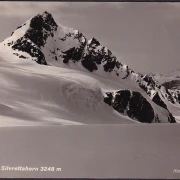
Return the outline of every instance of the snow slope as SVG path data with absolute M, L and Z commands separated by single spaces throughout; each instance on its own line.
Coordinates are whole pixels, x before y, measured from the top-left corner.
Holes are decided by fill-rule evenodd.
M 50 13 L 45 12 L 33 17 L 15 30 L 12 35 L 0 44 L 0 73 L 2 80 L 0 83 L 0 111 L 2 118 L 0 126 L 29 125 L 40 125 L 61 124 L 65 125 L 72 124 L 108 124 L 131 123 L 138 123 L 140 114 L 135 113 L 141 111 L 143 107 L 143 113 L 149 112 L 150 107 L 151 117 L 150 122 L 175 122 L 172 115 L 162 101 L 165 96 L 161 96 L 162 92 L 158 84 L 148 77 L 142 77 L 131 69 L 126 65 L 121 64 L 108 48 L 103 46 L 94 38 L 87 40 L 83 34 L 76 30 L 57 24 Z M 108 92 L 114 93 L 121 90 L 126 90 L 132 93 L 131 102 L 131 106 L 123 107 L 123 113 L 116 109 L 114 105 L 105 103 L 104 99 Z M 136 100 L 134 104 L 133 100 L 137 92 L 142 104 Z M 121 101 L 118 101 L 118 108 L 119 109 L 122 105 Z M 167 104 L 171 105 L 168 99 Z
M 103 94 L 99 85 L 101 83 L 96 79 L 87 75 L 87 73 L 83 73 L 75 70 L 70 70 L 67 68 L 63 68 L 48 66 L 41 66 L 32 61 L 26 60 L 20 60 L 12 55 L 12 56 L 3 49 L 1 53 L 0 70 L 0 75 L 3 80 L 0 83 L 0 95 L 1 103 L 0 107 L 1 115 L 1 126 L 12 125 L 17 125 L 60 124 L 90 124 L 92 123 L 97 124 L 128 123 L 133 123 L 133 121 L 129 118 L 116 113 L 116 112 L 103 102 Z M 3 53 L 6 59 L 11 61 L 3 60 Z

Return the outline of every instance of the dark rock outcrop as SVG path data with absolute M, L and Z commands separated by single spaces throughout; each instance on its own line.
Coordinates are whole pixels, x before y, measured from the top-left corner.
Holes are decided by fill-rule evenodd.
M 45 45 L 46 41 L 49 36 L 53 37 L 54 33 L 54 31 L 56 31 L 58 26 L 54 20 L 52 16 L 52 15 L 45 11 L 42 15 L 39 14 L 31 19 L 30 22 L 30 26 L 26 32 L 25 32 L 24 36 L 20 38 L 12 45 L 12 49 L 25 52 L 29 54 L 33 57 L 37 58 L 36 62 L 39 64 L 47 65 L 47 63 L 44 55 L 40 49 L 42 47 Z M 19 26 L 17 29 L 21 28 L 23 26 Z
M 78 32 L 77 34 L 71 35 L 73 39 L 77 39 L 79 44 L 79 47 L 73 47 L 68 50 L 64 52 L 62 52 L 63 54 L 63 62 L 67 64 L 69 61 L 73 61 L 74 63 L 79 61 L 80 59 L 81 61 L 82 56 L 86 43 L 87 40 L 86 39 L 82 33 Z M 66 39 L 66 35 L 65 38 L 63 41 L 67 40 Z
M 174 90 L 169 90 L 169 92 L 175 101 L 176 102 L 180 104 L 180 90 L 176 89 L 172 89 Z
M 38 15 L 32 18 L 30 22 L 30 27 L 25 34 L 24 37 L 29 39 L 35 44 L 39 47 L 41 47 L 45 45 L 46 41 L 49 36 L 53 37 L 54 33 L 54 31 L 56 31 L 58 26 L 54 20 L 51 14 L 45 12 L 41 15 Z
M 155 103 L 163 108 L 167 109 L 167 110 L 169 113 L 168 121 L 171 123 L 176 123 L 175 119 L 171 113 L 169 111 L 166 104 L 164 102 L 160 97 L 158 92 L 157 92 L 152 99 L 153 103 L 154 101 Z
M 82 57 L 82 61 L 81 61 L 83 66 L 91 72 L 94 71 L 98 70 L 98 65 L 104 64 L 103 65 L 104 71 L 108 72 L 112 72 L 116 66 L 117 69 L 119 69 L 121 65 L 122 64 L 118 62 L 115 56 L 113 56 L 111 51 L 108 49 L 102 46 L 101 45 L 98 40 L 94 39 L 96 38 L 91 38 L 93 39 L 89 41 L 88 42 L 86 46 L 84 51 L 85 51 Z
M 170 112 L 168 119 L 169 122 L 172 123 L 176 123 L 176 121 L 172 114 Z
M 152 99 L 153 102 L 162 107 L 166 109 L 167 109 L 167 106 L 160 97 L 158 93 L 159 92 L 157 92 Z
M 31 55 L 31 56 L 36 58 L 36 60 L 35 60 L 38 64 L 47 65 L 47 62 L 45 60 L 44 54 L 42 53 L 40 49 L 35 46 L 37 45 L 33 45 L 33 43 L 29 40 L 25 38 L 21 37 L 23 38 L 18 39 L 12 47 L 12 49 L 20 51 L 25 52 Z
M 137 82 L 142 89 L 150 96 L 153 94 L 151 94 L 153 89 L 154 90 L 161 88 L 159 87 L 161 87 L 157 81 L 152 77 L 150 75 L 146 75 L 144 76 L 140 75 L 138 80 Z
M 170 81 L 162 83 L 162 86 L 166 87 L 164 88 L 175 90 L 173 89 L 177 90 L 175 89 L 180 89 L 180 80 L 174 80 Z
M 146 75 L 142 77 L 142 81 L 143 79 L 147 84 L 147 86 L 151 86 L 153 89 L 158 88 L 160 88 L 160 86 L 158 82 L 152 77 L 150 75 Z
M 158 92 L 160 92 L 163 98 L 168 100 L 169 101 L 173 104 L 175 103 L 174 99 L 170 92 L 169 92 L 167 88 L 162 88 L 162 84 L 161 86 L 158 81 L 157 81 L 152 77 L 150 75 L 146 75 L 141 77 L 140 78 L 137 82 L 142 89 L 151 97 L 153 96 L 152 101 L 158 105 L 166 109 L 167 109 L 167 107 L 165 103 L 164 103 L 162 98 L 160 97 Z M 156 91 L 156 94 L 154 95 L 152 95 L 153 90 L 154 91 Z
M 120 113 L 125 114 L 127 114 L 130 118 L 138 120 L 139 122 L 146 123 L 151 123 L 154 119 L 155 118 L 154 111 L 150 103 L 138 92 L 131 92 L 128 90 L 119 90 L 121 91 L 117 91 L 114 95 L 114 97 L 112 93 L 107 93 L 107 95 L 108 96 L 104 97 L 104 102 L 108 104 L 114 108 L 114 109 Z
M 161 86 L 161 92 L 163 93 L 161 93 L 163 97 L 164 98 L 171 102 L 173 105 L 175 102 L 175 100 L 171 93 L 170 93 L 168 89 L 163 86 Z
M 162 122 L 161 121 L 156 113 L 155 115 L 153 108 L 149 102 L 141 95 L 141 93 L 133 91 L 132 92 L 128 90 L 122 90 L 115 92 L 116 93 L 107 92 L 105 97 L 104 98 L 104 102 L 110 106 L 115 110 L 122 114 L 126 115 L 131 118 L 134 119 L 135 119 L 142 123 L 152 123 L 153 121 L 158 123 Z M 169 123 L 176 123 L 175 119 L 169 111 L 167 109 L 168 113 L 167 117 Z M 158 100 L 158 98 L 157 94 L 155 98 L 157 98 Z M 164 103 L 163 107 L 165 105 Z

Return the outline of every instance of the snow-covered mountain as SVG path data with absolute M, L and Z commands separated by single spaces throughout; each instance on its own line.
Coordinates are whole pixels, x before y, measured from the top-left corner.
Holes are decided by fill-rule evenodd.
M 104 46 L 95 38 L 88 40 L 82 33 L 77 30 L 57 24 L 50 13 L 44 12 L 33 17 L 17 28 L 11 35 L 0 44 L 0 55 L 1 59 L 0 64 L 1 71 L 0 94 L 1 100 L 0 104 L 1 116 L 6 117 L 7 120 L 1 123 L 5 125 L 32 124 L 101 124 L 134 123 L 141 122 L 145 123 L 160 122 L 165 122 L 176 123 L 171 110 L 179 108 L 179 103 L 165 87 L 160 85 L 152 76 L 136 73 L 126 65 L 122 64 L 113 54 L 108 48 Z
M 167 82 L 176 81 L 178 82 L 180 79 L 180 69 L 176 69 L 178 70 L 175 70 L 165 74 L 159 73 L 150 73 L 149 75 L 151 76 L 158 81 L 161 85 Z M 177 85 L 175 84 L 173 85 L 172 83 L 172 86 L 169 86 L 166 88 L 171 89 L 169 88 L 179 89 L 178 84 Z
M 157 80 L 161 85 L 162 86 L 166 88 L 173 98 L 175 102 L 180 103 L 180 69 L 177 69 L 177 70 L 170 72 L 166 74 L 159 74 L 153 73 L 155 74 L 150 74 L 153 78 Z

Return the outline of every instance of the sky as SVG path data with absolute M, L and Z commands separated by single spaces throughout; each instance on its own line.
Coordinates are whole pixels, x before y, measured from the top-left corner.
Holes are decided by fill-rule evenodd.
M 112 51 L 114 55 L 118 57 L 119 61 L 127 65 L 136 72 L 147 73 L 151 72 L 156 73 L 167 73 L 180 68 L 180 3 L 159 3 L 151 2 L 153 3 L 142 2 L 138 3 L 126 2 L 106 2 L 102 3 L 92 2 L 24 2 L 6 2 L 0 1 L 0 41 L 1 41 L 10 36 L 13 31 L 20 25 L 33 16 L 43 12 L 46 10 L 52 14 L 57 23 L 76 29 L 83 33 L 88 38 L 94 37 L 99 40 L 101 44 L 107 47 Z

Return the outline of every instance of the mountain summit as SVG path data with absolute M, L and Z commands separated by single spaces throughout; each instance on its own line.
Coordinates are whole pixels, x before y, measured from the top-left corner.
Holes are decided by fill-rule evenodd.
M 8 54 L 11 54 L 11 58 L 15 60 L 11 63 L 17 62 L 26 63 L 32 63 L 35 68 L 33 69 L 39 68 L 36 73 L 40 71 L 51 76 L 50 72 L 58 72 L 57 77 L 62 72 L 66 72 L 68 69 L 68 73 L 64 73 L 60 76 L 59 83 L 66 81 L 61 78 L 65 76 L 69 73 L 68 78 L 73 81 L 72 85 L 68 83 L 61 86 L 60 91 L 63 95 L 64 93 L 63 99 L 66 97 L 65 103 L 70 103 L 68 108 L 76 104 L 76 108 L 79 107 L 80 115 L 83 116 L 81 111 L 85 111 L 89 112 L 90 110 L 84 107 L 88 107 L 93 110 L 94 116 L 98 114 L 96 111 L 98 106 L 101 110 L 101 116 L 104 116 L 106 109 L 114 110 L 110 114 L 115 112 L 123 117 L 128 117 L 131 121 L 147 123 L 158 122 L 165 122 L 176 123 L 175 119 L 168 109 L 168 106 L 179 106 L 179 102 L 165 87 L 160 85 L 151 75 L 143 75 L 136 73 L 126 65 L 122 64 L 116 56 L 111 51 L 111 50 L 104 46 L 95 38 L 88 40 L 82 33 L 75 29 L 66 27 L 56 23 L 52 15 L 46 11 L 44 13 L 36 15 L 17 28 L 11 35 L 11 36 L 2 42 L 1 45 Z M 75 83 L 74 78 L 82 83 Z M 60 99 L 57 103 L 65 102 Z M 90 77 L 90 82 L 87 82 L 88 77 Z M 85 82 L 86 86 L 81 87 Z M 28 70 L 29 65 L 25 66 Z M 110 117 L 113 118 L 114 114 Z

